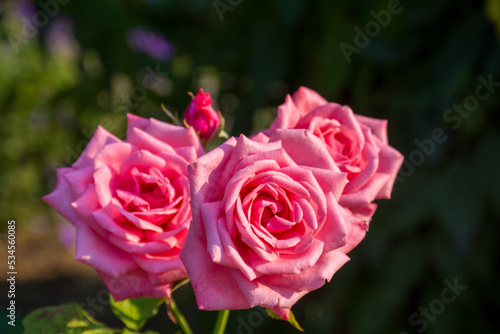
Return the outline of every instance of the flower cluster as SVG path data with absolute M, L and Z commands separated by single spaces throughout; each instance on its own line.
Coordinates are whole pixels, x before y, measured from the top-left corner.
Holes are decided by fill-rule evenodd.
M 222 130 L 223 118 L 212 108 L 210 95 L 200 90 L 184 113 L 185 128 L 129 114 L 127 137 L 123 142 L 99 127 L 82 156 L 71 167 L 59 169 L 57 189 L 43 198 L 75 226 L 77 232 L 76 259 L 95 267 L 116 300 L 139 297 L 170 297 L 172 283 L 189 276 L 200 309 L 210 310 L 243 309 L 261 305 L 287 320 L 291 306 L 304 295 L 324 285 L 349 259 L 347 255 L 364 238 L 376 206 L 374 200 L 390 197 L 395 178 L 403 159 L 402 155 L 387 143 L 387 121 L 355 115 L 349 107 L 328 102 L 314 91 L 302 87 L 279 107 L 277 119 L 268 129 L 250 137 L 233 137 L 206 154 L 201 144 L 218 136 Z

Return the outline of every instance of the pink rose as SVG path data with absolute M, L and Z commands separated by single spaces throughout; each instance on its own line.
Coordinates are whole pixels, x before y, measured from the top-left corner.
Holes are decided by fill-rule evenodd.
M 387 121 L 356 115 L 352 111 L 350 107 L 328 102 L 316 92 L 301 86 L 292 97 L 287 96 L 284 104 L 278 108 L 278 116 L 269 129 L 262 133 L 267 136 L 257 135 L 256 139 L 263 141 L 277 129 L 307 129 L 325 143 L 329 154 L 336 163 L 340 170 L 347 173 L 348 182 L 340 199 L 340 204 L 356 213 L 360 217 L 369 220 L 376 208 L 376 204 L 371 203 L 376 199 L 389 199 L 397 173 L 403 161 L 403 156 L 388 144 L 387 133 Z
M 308 131 L 298 130 L 275 130 L 266 144 L 241 136 L 237 139 L 233 137 L 220 146 L 195 161 L 189 168 L 192 199 L 193 221 L 181 257 L 191 280 L 199 308 L 207 310 L 244 309 L 259 305 L 271 309 L 283 318 L 288 319 L 289 310 L 295 302 L 307 293 L 322 286 L 348 259 L 346 254 L 364 238 L 367 226 L 365 222 L 356 218 L 337 203 L 347 182 L 346 175 L 339 170 L 322 142 Z
M 200 89 L 196 96 L 194 96 L 192 101 L 184 113 L 184 123 L 194 128 L 201 140 L 207 141 L 216 136 L 220 130 L 221 119 L 219 113 L 212 108 L 212 99 L 209 93 L 204 93 L 202 88 Z
M 154 119 L 150 120 L 129 114 L 128 121 L 127 139 L 123 142 L 99 126 L 83 153 L 72 167 L 58 169 L 58 183 L 56 189 L 43 199 L 76 227 L 76 259 L 95 268 L 116 300 L 140 297 L 165 297 L 170 295 L 171 283 L 187 276 L 179 256 L 187 235 L 191 216 L 187 165 L 204 153 L 194 130 L 163 123 Z

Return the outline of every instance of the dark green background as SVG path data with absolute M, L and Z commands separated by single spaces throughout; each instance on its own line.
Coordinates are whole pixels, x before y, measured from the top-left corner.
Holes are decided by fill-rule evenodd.
M 71 164 L 99 123 L 123 138 L 125 126 L 124 109 L 112 104 L 142 83 L 138 74 L 148 66 L 166 73 L 167 93 L 162 96 L 151 90 L 129 112 L 167 120 L 160 108 L 161 103 L 181 114 L 189 101 L 186 91 L 197 91 L 200 85 L 210 90 L 219 109 L 228 121 L 227 131 L 234 135 L 249 134 L 269 125 L 287 93 L 293 93 L 301 84 L 316 90 L 330 101 L 349 105 L 356 113 L 389 120 L 389 142 L 404 154 L 406 159 L 391 201 L 381 201 L 365 240 L 350 254 L 351 259 L 326 286 L 306 296 L 293 307 L 297 318 L 307 333 L 424 333 L 495 333 L 500 327 L 497 320 L 500 309 L 499 269 L 500 205 L 500 135 L 499 130 L 500 86 L 493 87 L 490 95 L 462 115 L 446 111 L 455 105 L 472 101 L 481 77 L 500 83 L 500 1 L 403 0 L 385 27 L 347 60 L 340 48 L 342 42 L 355 46 L 356 27 L 364 31 L 374 14 L 388 8 L 388 1 L 273 0 L 209 1 L 72 0 L 59 8 L 58 15 L 15 52 L 10 44 L 13 33 L 20 33 L 22 26 L 11 10 L 14 0 L 0 3 L 0 210 L 4 221 L 13 217 L 18 221 L 18 234 L 42 226 L 49 228 L 59 222 L 55 213 L 39 199 L 56 185 L 54 167 Z M 162 34 L 177 48 L 174 58 L 160 62 L 130 49 L 125 38 L 128 29 L 139 25 Z M 20 293 L 25 292 L 20 310 L 25 313 L 39 306 L 71 301 L 84 302 L 86 295 L 73 290 L 58 293 L 56 279 L 45 288 L 19 285 Z M 179 302 L 196 333 L 210 333 L 216 313 L 197 311 L 190 287 L 177 291 Z M 65 16 L 74 22 L 73 38 L 78 47 L 65 51 L 55 51 L 45 42 L 52 23 Z M 250 328 L 253 333 L 296 332 L 290 325 L 266 318 L 261 325 Z M 439 304 L 446 280 L 468 286 L 452 303 Z M 251 321 L 251 311 L 232 311 L 226 333 L 237 333 L 241 321 Z M 416 311 L 445 304 L 445 308 L 423 327 L 424 316 L 417 315 L 413 326 L 408 319 Z M 148 326 L 163 332 L 175 332 L 162 311 Z M 85 294 L 94 295 L 103 287 L 99 282 L 89 282 Z M 433 129 L 442 129 L 447 139 L 432 141 Z M 214 7 L 221 3 L 232 7 L 220 15 Z M 109 310 L 96 317 L 113 323 Z M 426 143 L 422 149 L 416 142 Z

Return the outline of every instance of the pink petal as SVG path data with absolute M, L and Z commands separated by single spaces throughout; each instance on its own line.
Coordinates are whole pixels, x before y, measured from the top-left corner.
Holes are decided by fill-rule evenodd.
M 287 95 L 283 104 L 278 107 L 278 115 L 275 121 L 271 125 L 268 130 L 263 131 L 263 136 L 256 137 L 256 139 L 253 138 L 251 139 L 263 142 L 267 142 L 269 141 L 264 139 L 271 135 L 273 131 L 279 128 L 284 129 L 295 128 L 300 119 L 302 112 L 301 110 L 297 108 L 291 96 Z
M 144 270 L 149 273 L 159 274 L 173 270 L 182 270 L 184 267 L 179 257 L 179 251 L 174 251 L 171 255 L 167 253 L 167 255 L 155 257 L 151 255 L 145 254 L 140 255 L 136 254 L 131 254 L 132 259 Z
M 317 108 L 329 102 L 316 92 L 308 88 L 302 86 L 293 94 L 292 99 L 296 107 L 300 112 L 302 117 Z
M 320 231 L 315 236 L 316 239 L 323 241 L 325 250 L 327 252 L 337 249 L 345 245 L 348 234 L 347 223 L 345 220 L 345 209 L 339 206 L 337 202 L 331 193 L 326 194 L 328 211 L 326 220 Z
M 57 171 L 57 184 L 55 190 L 51 193 L 42 197 L 45 202 L 52 207 L 70 222 L 74 225 L 81 219 L 74 209 L 71 204 L 74 200 L 73 193 L 67 181 L 64 177 L 65 175 L 74 171 L 74 168 L 58 168 Z
M 151 283 L 156 286 L 169 283 L 173 283 L 188 277 L 186 271 L 183 266 L 182 269 L 175 269 L 159 273 L 158 274 L 148 273 L 148 278 Z
M 330 170 L 339 171 L 337 165 L 335 164 L 322 141 L 307 130 L 301 129 L 278 129 L 271 134 L 270 142 L 281 141 L 283 147 L 287 153 L 297 164 L 312 167 L 316 167 Z M 307 155 L 303 153 L 307 151 Z
M 94 217 L 100 226 L 106 230 L 119 237 L 132 242 L 138 242 L 142 239 L 143 235 L 143 231 L 130 224 L 122 224 L 115 221 L 109 217 L 102 207 L 101 209 L 94 211 L 93 214 Z
M 234 266 L 231 261 L 226 255 L 223 251 L 223 247 L 218 231 L 218 222 L 221 216 L 221 201 L 216 201 L 218 202 L 204 203 L 201 204 L 201 214 L 203 218 L 202 220 L 204 228 L 206 235 L 207 246 L 207 250 L 210 255 L 211 259 L 216 263 L 222 263 L 226 265 L 230 265 Z
M 388 145 L 387 132 L 387 120 L 377 119 L 364 116 L 360 115 L 355 115 L 357 121 L 361 124 L 370 128 L 371 131 L 375 136 L 381 140 L 384 145 Z
M 323 252 L 323 243 L 318 240 L 314 240 L 310 246 L 304 251 L 298 254 L 281 254 L 277 260 L 273 261 L 266 261 L 249 251 L 249 258 L 252 267 L 259 272 L 265 275 L 290 274 L 298 274 L 314 266 L 322 254 Z
M 113 169 L 117 170 L 124 159 L 131 155 L 136 149 L 131 145 L 127 143 L 119 142 L 121 143 L 115 143 L 109 144 L 105 146 L 98 152 L 94 158 L 93 163 L 94 169 L 98 169 L 99 167 L 106 164 L 111 166 Z
M 151 117 L 149 125 L 143 130 L 151 135 L 168 144 L 174 148 L 189 147 L 195 147 L 199 157 L 204 154 L 204 150 L 193 128 L 188 129 L 170 124 L 162 122 Z
M 127 135 L 127 142 L 141 149 L 149 151 L 154 154 L 158 154 L 162 152 L 166 153 L 175 154 L 175 150 L 171 146 L 165 142 L 158 139 L 141 129 L 137 128 L 131 128 Z
M 137 266 L 128 255 L 97 235 L 91 228 L 84 224 L 82 224 L 77 226 L 76 255 L 75 260 L 79 261 L 95 268 L 99 271 L 103 272 L 115 277 L 128 273 L 137 269 Z
M 80 169 L 94 165 L 93 164 L 95 155 L 104 147 L 110 144 L 115 143 L 121 143 L 122 141 L 116 137 L 100 126 L 98 126 L 93 136 L 85 149 L 77 160 L 72 167 Z
M 149 152 L 145 150 L 136 150 L 138 151 L 131 152 L 125 157 L 117 167 L 118 173 L 122 176 L 126 176 L 130 175 L 133 168 L 137 168 L 141 172 L 149 172 L 152 168 L 156 168 L 160 170 L 164 169 L 167 163 L 160 157 Z
M 368 229 L 368 224 L 362 220 L 354 216 L 349 214 L 346 209 L 344 217 L 346 221 L 348 229 L 348 233 L 347 242 L 340 250 L 346 254 L 348 253 L 360 243 L 364 238 Z
M 233 136 L 224 143 L 206 154 L 188 166 L 191 193 L 191 197 L 193 212 L 193 220 L 197 220 L 201 219 L 199 211 L 199 207 L 202 202 L 209 202 L 221 200 L 224 190 L 229 179 L 232 175 L 228 172 L 224 171 L 233 149 L 236 144 L 236 139 Z M 193 227 L 197 233 L 198 226 Z
M 96 221 L 92 213 L 95 211 L 100 209 L 101 207 L 98 202 L 95 193 L 95 186 L 91 182 L 88 186 L 86 191 L 75 201 L 71 205 L 77 213 L 82 221 L 89 226 L 102 237 L 106 237 L 110 233 L 104 230 Z
M 174 148 L 177 155 L 184 158 L 188 163 L 192 163 L 195 159 L 204 154 L 198 155 L 198 153 L 199 153 L 194 146 L 188 146 L 184 147 Z
M 291 289 L 282 286 L 272 285 L 267 282 L 267 276 L 262 276 L 262 278 L 251 281 L 247 280 L 241 272 L 233 270 L 230 273 L 240 288 L 251 307 L 258 306 L 274 309 L 276 308 L 289 310 L 293 305 L 297 301 L 309 291 L 303 291 Z M 286 311 L 281 314 L 284 314 Z
M 367 224 L 371 221 L 372 217 L 376 210 L 378 204 L 372 203 L 368 205 L 367 206 L 354 208 L 350 208 L 349 211 L 351 211 L 354 216 L 359 218 L 366 222 Z
M 386 174 L 378 174 L 376 173 L 361 189 L 356 192 L 352 193 L 344 193 L 339 200 L 339 204 L 344 207 L 349 208 L 354 208 L 363 207 L 370 204 L 375 200 L 377 196 L 380 191 L 389 180 L 391 176 Z
M 269 141 L 269 137 L 262 132 L 260 132 L 251 136 L 250 137 L 251 140 L 263 143 L 268 143 Z
M 119 237 L 113 234 L 108 237 L 111 243 L 128 253 L 142 254 L 159 253 L 167 252 L 176 246 L 176 242 L 158 241 L 133 242 Z
M 308 292 L 319 288 L 325 284 L 325 281 L 330 281 L 336 271 L 340 269 L 350 258 L 341 250 L 339 249 L 323 254 L 314 266 L 298 274 L 278 275 L 273 275 L 265 276 L 260 279 L 270 285 L 285 287 L 294 291 L 301 291 Z
M 371 143 L 367 142 L 363 150 L 362 155 L 362 159 L 366 164 L 362 170 L 358 175 L 351 179 L 349 183 L 345 186 L 344 193 L 347 194 L 353 193 L 357 191 L 365 185 L 374 175 L 377 170 L 379 163 L 379 158 L 377 150 Z
M 226 224 L 220 219 L 218 226 L 218 232 L 222 246 L 222 250 L 231 260 L 234 264 L 249 280 L 253 280 L 259 275 L 249 264 L 246 255 L 242 250 L 246 248 L 246 246 L 239 245 L 239 243 L 243 243 L 239 240 L 233 240 L 228 233 Z
M 95 191 L 96 197 L 101 207 L 105 207 L 109 204 L 116 193 L 117 185 L 118 187 L 117 174 L 116 172 L 110 165 L 106 164 L 101 166 L 93 173 L 93 182 L 95 186 Z
M 63 176 L 71 190 L 73 198 L 77 198 L 82 195 L 85 191 L 89 183 L 93 182 L 93 167 L 89 166 L 82 169 L 73 169 L 67 173 Z
M 377 195 L 375 199 L 389 199 L 391 196 L 393 186 L 399 170 L 404 160 L 403 155 L 398 151 L 390 146 L 386 146 L 380 151 L 379 156 L 379 167 L 376 174 L 384 174 L 389 175 L 388 179 Z
M 206 249 L 207 245 L 203 239 L 196 237 L 196 235 L 190 231 L 180 257 L 189 275 L 195 294 L 197 302 L 199 308 L 205 310 L 222 310 L 247 309 L 251 307 L 230 273 L 233 269 L 213 263 Z M 194 221 L 192 225 L 197 225 Z
M 106 285 L 112 296 L 115 301 L 120 301 L 125 299 L 145 297 L 146 298 L 166 298 L 171 296 L 171 284 L 153 285 L 150 281 L 147 274 L 141 270 L 139 270 L 122 275 L 118 277 L 114 277 L 105 273 L 105 272 L 98 271 L 98 273 Z
M 317 181 L 325 193 L 331 192 L 336 199 L 339 199 L 341 195 L 344 190 L 345 185 L 347 185 L 348 181 L 346 177 L 347 174 L 335 171 L 324 169 L 312 167 L 307 167 L 308 170 L 311 171 L 314 177 Z
M 153 241 L 158 241 L 165 240 L 169 238 L 177 236 L 177 240 L 181 237 L 180 233 L 189 229 L 189 222 L 185 222 L 187 223 L 179 226 L 174 229 L 167 230 L 163 232 L 159 233 L 155 232 L 147 231 L 145 233 L 146 238 Z
M 150 120 L 133 114 L 128 113 L 127 116 L 127 125 L 128 123 L 127 132 L 127 139 L 134 128 L 138 128 L 142 130 L 145 130 L 148 126 L 150 122 Z
M 254 141 L 249 139 L 243 135 L 240 135 L 231 153 L 231 157 L 228 161 L 227 166 L 225 166 L 223 170 L 227 173 L 233 174 L 236 170 L 238 165 L 246 158 L 253 159 L 249 157 L 262 153 L 281 149 L 281 145 L 279 142 L 271 143 L 262 143 Z M 271 153 L 278 158 L 280 153 L 276 151 L 275 153 Z
M 181 175 L 187 175 L 187 168 L 189 164 L 184 158 L 180 156 L 175 153 L 174 154 L 166 153 L 161 153 L 157 156 L 161 158 L 167 163 L 168 169 L 170 169 Z
M 121 215 L 127 220 L 134 225 L 140 229 L 152 231 L 161 233 L 163 230 L 162 228 L 145 220 L 138 217 L 123 209 L 117 199 L 113 198 L 111 202 Z

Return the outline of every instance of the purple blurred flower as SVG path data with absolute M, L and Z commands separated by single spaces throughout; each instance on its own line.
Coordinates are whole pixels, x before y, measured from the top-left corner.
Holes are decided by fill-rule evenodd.
M 175 47 L 160 34 L 141 27 L 137 27 L 130 29 L 127 33 L 127 40 L 129 45 L 132 50 L 146 54 L 155 59 L 161 61 L 166 61 L 172 58 L 175 53 Z
M 20 0 L 15 2 L 15 11 L 19 18 L 24 17 L 31 19 L 36 12 L 36 7 L 34 3 L 32 1 L 28 0 Z
M 65 55 L 72 58 L 76 58 L 80 52 L 80 46 L 76 39 L 73 36 L 73 29 L 74 25 L 73 20 L 68 16 L 62 15 L 55 18 L 53 22 L 49 28 L 45 37 L 45 42 L 47 47 L 51 53 L 56 54 L 60 54 Z

